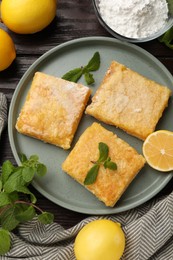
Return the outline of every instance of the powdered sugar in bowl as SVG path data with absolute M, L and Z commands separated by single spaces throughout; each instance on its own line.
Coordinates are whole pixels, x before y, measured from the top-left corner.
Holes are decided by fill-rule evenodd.
M 95 11 L 99 21 L 107 31 L 115 37 L 126 41 L 133 42 L 144 42 L 152 40 L 164 34 L 167 30 L 173 26 L 173 0 L 117 0 L 93 0 Z

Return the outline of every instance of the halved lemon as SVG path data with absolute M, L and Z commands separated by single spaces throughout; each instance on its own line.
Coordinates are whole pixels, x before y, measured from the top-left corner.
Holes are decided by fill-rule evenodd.
M 173 170 L 173 132 L 166 130 L 158 130 L 149 135 L 146 139 L 143 144 L 143 154 L 148 164 L 153 168 L 159 171 L 165 172 Z

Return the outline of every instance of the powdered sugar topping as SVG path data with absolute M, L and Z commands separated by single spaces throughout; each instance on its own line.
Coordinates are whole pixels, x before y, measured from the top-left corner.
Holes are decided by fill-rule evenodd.
M 165 24 L 168 18 L 168 5 L 166 0 L 108 0 L 99 0 L 99 6 L 100 12 L 104 21 L 116 32 L 127 37 L 134 38 L 143 38 L 151 35 L 159 31 Z

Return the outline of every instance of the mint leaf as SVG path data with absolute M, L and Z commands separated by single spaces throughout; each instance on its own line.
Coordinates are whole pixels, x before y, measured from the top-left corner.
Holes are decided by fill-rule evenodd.
M 1 228 L 0 231 L 0 255 L 4 255 L 6 253 L 10 250 L 11 243 L 10 234 L 7 230 Z
M 20 154 L 20 159 L 22 163 L 23 164 L 26 160 L 27 162 L 27 158 L 25 154 Z
M 18 191 L 20 187 L 25 185 L 27 183 L 23 180 L 22 173 L 22 169 L 18 169 L 17 171 L 10 175 L 10 176 L 6 182 L 5 182 L 4 186 L 4 190 L 8 193 L 10 193 L 14 191 Z
M 9 194 L 8 194 L 4 192 L 2 193 L 0 193 L 0 207 L 6 206 L 7 205 L 11 203 L 11 198 L 10 200 Z
M 33 162 L 37 162 L 39 159 L 40 158 L 36 155 L 31 155 L 29 158 L 28 162 L 33 161 Z
M 107 146 L 108 145 L 102 142 L 100 142 L 99 145 L 99 149 L 100 155 L 98 161 L 99 162 L 103 162 L 107 159 L 109 151 L 109 147 Z
M 14 229 L 18 226 L 19 222 L 20 221 L 16 220 L 15 215 L 15 206 L 10 206 L 12 207 L 8 207 L 5 211 L 3 210 L 0 216 L 0 220 L 1 226 L 5 229 L 10 231 Z
M 100 56 L 99 52 L 95 52 L 95 53 L 91 59 L 85 67 L 86 70 L 87 68 L 87 71 L 95 71 L 99 69 L 100 65 Z
M 0 179 L 0 193 L 2 189 L 2 186 L 3 188 L 1 177 Z
M 15 191 L 13 192 L 8 194 L 8 196 L 12 203 L 19 199 L 19 195 L 17 191 Z
M 173 41 L 172 43 L 173 39 L 173 27 L 171 28 L 165 33 L 160 37 L 159 36 L 159 41 L 163 43 L 168 47 L 171 49 L 173 49 Z
M 35 171 L 33 167 L 24 167 L 22 170 L 22 175 L 23 179 L 26 183 L 30 183 L 34 177 L 35 173 Z
M 25 186 L 18 186 L 17 188 L 17 192 L 20 192 L 21 193 L 30 195 L 30 198 L 32 203 L 36 203 L 37 200 L 36 199 L 35 195 Z
M 35 196 L 32 192 L 29 193 L 31 201 L 34 205 L 37 201 L 37 200 Z
M 14 167 L 10 161 L 8 160 L 4 162 L 2 166 L 2 184 L 3 184 L 7 181 L 9 177 L 12 173 L 14 169 Z
M 46 224 L 51 224 L 53 222 L 54 218 L 53 214 L 46 212 L 41 213 L 43 214 L 38 215 L 38 219 L 41 223 Z
M 96 180 L 98 174 L 99 168 L 100 166 L 97 164 L 95 164 L 88 172 L 86 177 L 84 181 L 84 185 L 88 185 L 93 184 Z
M 107 160 L 104 162 L 104 165 L 105 169 L 108 168 L 112 170 L 116 170 L 117 168 L 117 164 L 111 161 Z
M 40 176 L 44 176 L 45 175 L 47 171 L 47 167 L 43 164 L 39 163 L 36 168 L 36 173 Z
M 85 76 L 85 80 L 89 86 L 90 85 L 93 84 L 95 81 L 92 74 L 88 72 L 87 72 L 83 75 Z
M 24 205 L 18 204 L 20 205 L 16 205 L 15 216 L 16 219 L 22 223 L 33 219 L 36 214 L 34 207 L 33 207 L 29 205 Z
M 74 69 L 68 72 L 62 76 L 62 79 L 69 80 L 67 81 L 77 82 L 79 80 L 83 73 L 82 68 L 77 68 L 75 69 Z

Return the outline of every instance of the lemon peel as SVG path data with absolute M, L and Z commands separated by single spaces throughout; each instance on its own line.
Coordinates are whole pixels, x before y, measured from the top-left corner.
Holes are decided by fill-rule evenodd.
M 76 237 L 74 247 L 74 252 L 77 260 L 110 260 L 114 259 L 115 260 L 119 260 L 124 252 L 125 246 L 125 236 L 120 224 L 121 223 L 114 222 L 110 220 L 104 219 L 98 219 L 100 220 L 95 220 L 87 224 L 81 229 Z
M 30 34 L 38 32 L 42 30 L 50 24 L 53 20 L 56 14 L 56 9 L 57 5 L 56 0 L 2 0 L 1 5 L 1 18 L 4 24 L 11 30 L 16 33 L 23 34 Z
M 16 57 L 16 52 L 14 43 L 12 39 L 8 33 L 2 29 L 0 29 L 0 71 L 2 71 L 8 68 L 12 63 Z

